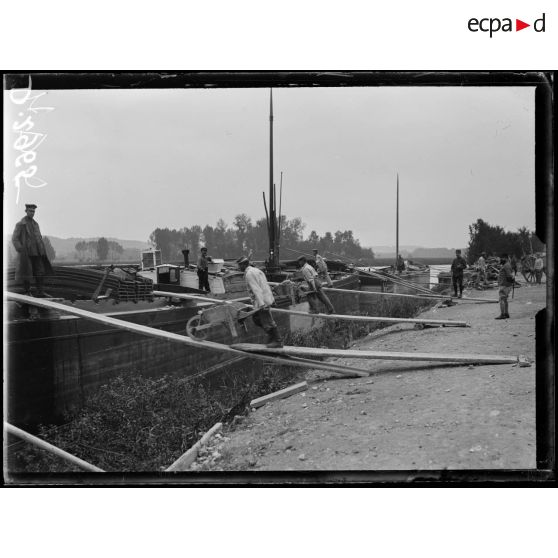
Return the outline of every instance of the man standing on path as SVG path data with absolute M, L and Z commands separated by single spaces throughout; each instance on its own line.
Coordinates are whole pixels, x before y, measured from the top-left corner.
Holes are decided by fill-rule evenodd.
M 506 319 L 510 318 L 508 310 L 508 297 L 514 284 L 514 277 L 510 259 L 507 254 L 502 254 L 500 261 L 502 266 L 500 270 L 498 278 L 499 290 L 499 301 L 501 314 L 494 319 Z
M 249 265 L 249 260 L 245 256 L 236 261 L 239 268 L 244 274 L 246 284 L 251 294 L 254 309 L 258 311 L 251 316 L 255 324 L 267 333 L 267 342 L 266 346 L 269 348 L 279 348 L 283 347 L 283 342 L 269 308 L 275 304 L 275 300 L 272 292 L 265 275 L 261 270 Z
M 537 284 L 541 284 L 542 277 L 543 273 L 544 263 L 542 258 L 541 257 L 540 253 L 538 253 L 535 260 L 534 265 L 535 275 Z
M 300 256 L 297 261 L 298 264 L 304 278 L 312 291 L 309 295 L 311 296 L 315 296 L 325 305 L 328 314 L 334 314 L 335 312 L 333 305 L 322 289 L 322 285 L 317 273 L 312 266 L 310 266 L 304 256 Z
M 461 255 L 461 250 L 457 249 L 455 252 L 456 256 L 452 262 L 451 267 L 452 280 L 454 291 L 454 296 L 458 298 L 462 298 L 463 288 L 463 272 L 466 268 L 467 264 L 465 260 Z
M 199 290 L 205 290 L 206 292 L 210 292 L 210 289 L 208 277 L 208 265 L 212 260 L 207 254 L 207 248 L 202 246 L 200 255 L 197 262 L 197 272 L 198 278 Z
M 313 249 L 313 252 L 315 260 L 318 273 L 318 277 L 322 280 L 326 281 L 328 286 L 332 288 L 333 284 L 329 275 L 328 270 L 327 264 L 322 256 L 318 254 L 318 249 Z
M 476 282 L 476 288 L 480 290 L 486 287 L 487 283 L 486 274 L 486 253 L 483 251 L 477 261 L 477 270 L 478 270 Z M 481 280 L 482 282 L 482 288 L 481 285 Z
M 37 205 L 33 204 L 26 204 L 26 216 L 17 223 L 12 236 L 12 242 L 18 254 L 15 278 L 23 281 L 25 294 L 31 296 L 31 280 L 34 276 L 37 289 L 37 297 L 44 297 L 48 296 L 44 291 L 44 277 L 54 275 L 53 269 L 47 256 L 43 240 L 38 223 L 33 219 Z

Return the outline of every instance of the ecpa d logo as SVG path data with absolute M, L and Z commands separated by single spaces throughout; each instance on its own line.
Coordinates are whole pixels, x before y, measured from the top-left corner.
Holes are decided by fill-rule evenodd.
M 468 20 L 468 29 L 472 32 L 488 32 L 491 39 L 493 34 L 499 32 L 507 32 L 520 31 L 531 26 L 532 25 L 519 19 L 515 18 L 515 30 L 512 22 L 512 18 L 480 18 L 482 19 L 472 18 Z M 542 16 L 534 21 L 532 27 L 535 32 L 545 32 L 545 12 Z

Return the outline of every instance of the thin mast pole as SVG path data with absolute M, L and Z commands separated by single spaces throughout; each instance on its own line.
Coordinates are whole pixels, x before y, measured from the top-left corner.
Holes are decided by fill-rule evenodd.
M 272 93 L 272 89 L 270 89 L 270 114 L 269 118 L 270 126 L 270 154 L 269 183 L 269 195 L 270 205 L 269 209 L 270 215 L 270 226 L 269 251 L 270 255 L 269 260 L 269 264 L 272 269 L 277 268 L 277 257 L 275 248 L 276 240 L 276 229 L 277 225 L 276 220 L 276 207 L 274 191 L 273 174 L 273 116 Z
M 395 269 L 397 270 L 399 251 L 399 177 L 397 172 L 397 179 L 396 202 L 396 242 Z
M 283 175 L 283 171 L 281 171 L 280 176 L 280 189 L 279 204 L 278 227 L 277 237 L 278 239 L 278 253 L 279 251 L 280 244 L 281 240 L 281 228 L 283 219 L 282 214 L 282 187 Z M 278 254 L 278 260 L 279 258 L 279 252 Z

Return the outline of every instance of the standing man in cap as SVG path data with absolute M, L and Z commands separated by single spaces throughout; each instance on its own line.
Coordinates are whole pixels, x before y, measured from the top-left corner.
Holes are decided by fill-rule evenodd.
M 304 256 L 300 256 L 297 261 L 300 269 L 304 278 L 315 295 L 326 307 L 328 315 L 335 313 L 334 307 L 329 299 L 322 289 L 322 285 L 317 273 L 312 266 L 310 266 Z
M 508 311 L 508 297 L 514 284 L 514 275 L 512 269 L 510 258 L 507 254 L 502 254 L 500 259 L 501 267 L 498 278 L 499 290 L 499 301 L 501 313 L 502 314 L 494 319 L 507 319 L 510 317 Z
M 328 286 L 332 288 L 333 284 L 329 275 L 328 270 L 327 264 L 322 256 L 318 254 L 318 249 L 313 249 L 313 252 L 315 260 L 319 278 L 326 281 Z
M 199 286 L 199 290 L 204 290 L 209 293 L 210 289 L 208 277 L 209 278 L 208 265 L 212 260 L 207 254 L 207 248 L 202 246 L 200 255 L 197 262 L 197 271 Z
M 454 296 L 458 298 L 462 298 L 463 288 L 463 271 L 467 268 L 467 264 L 465 260 L 461 255 L 461 250 L 457 249 L 455 252 L 456 256 L 452 262 L 451 267 L 452 280 L 454 291 Z
M 12 242 L 18 254 L 18 259 L 15 278 L 23 281 L 24 289 L 26 294 L 31 296 L 31 280 L 34 276 L 36 284 L 38 297 L 46 297 L 44 290 L 44 276 L 50 276 L 55 275 L 47 256 L 43 240 L 38 223 L 33 219 L 37 205 L 33 204 L 26 204 L 26 216 L 17 223 L 12 236 Z
M 256 311 L 252 317 L 255 324 L 267 333 L 267 342 L 266 346 L 269 348 L 279 348 L 283 347 L 283 342 L 269 308 L 275 304 L 274 297 L 265 275 L 261 270 L 249 265 L 249 260 L 245 256 L 236 261 L 239 268 L 244 274 L 246 284 L 250 292 L 254 308 Z

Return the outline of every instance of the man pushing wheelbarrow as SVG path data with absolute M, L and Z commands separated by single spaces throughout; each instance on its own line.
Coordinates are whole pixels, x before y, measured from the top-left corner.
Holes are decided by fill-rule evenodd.
M 265 274 L 260 270 L 250 265 L 248 258 L 243 257 L 236 261 L 241 272 L 244 272 L 244 278 L 252 299 L 254 311 L 251 315 L 255 324 L 267 333 L 267 342 L 266 346 L 269 348 L 282 348 L 283 342 L 269 308 L 275 304 L 275 299 L 266 278 Z

